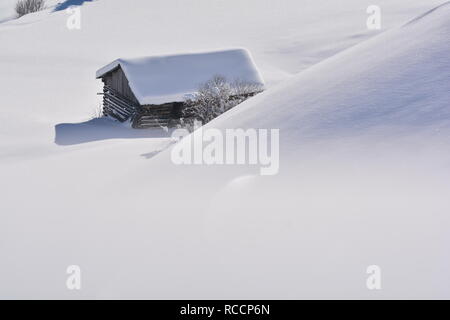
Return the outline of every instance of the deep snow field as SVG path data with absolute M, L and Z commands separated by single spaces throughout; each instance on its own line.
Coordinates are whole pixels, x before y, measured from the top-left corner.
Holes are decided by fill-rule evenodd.
M 443 0 L 379 0 L 376 4 L 382 8 L 382 30 L 376 31 L 366 29 L 366 8 L 374 2 L 361 0 L 326 1 L 322 0 L 132 0 L 99 0 L 81 5 L 81 30 L 67 30 L 67 12 L 50 9 L 0 24 L 0 298 L 99 298 L 202 299 L 399 298 L 450 298 L 448 275 L 450 230 L 450 4 L 441 5 Z M 100 101 L 101 82 L 95 79 L 95 71 L 116 58 L 203 51 L 232 47 L 247 47 L 266 82 L 267 90 L 209 123 L 206 128 L 280 128 L 280 174 L 260 177 L 256 166 L 175 166 L 169 158 L 173 141 L 163 129 L 135 130 L 106 119 L 90 120 Z M 66 290 L 66 267 L 78 264 L 82 270 L 82 291 Z M 366 267 L 378 264 L 382 270 L 382 289 L 373 291 L 366 289 Z M 11 16 L 12 10 L 1 2 L 0 20 Z

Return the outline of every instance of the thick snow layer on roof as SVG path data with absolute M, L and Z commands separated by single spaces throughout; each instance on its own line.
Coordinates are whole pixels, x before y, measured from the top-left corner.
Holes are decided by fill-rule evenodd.
M 201 84 L 209 80 L 216 75 L 220 75 L 231 81 L 238 80 L 255 83 L 265 84 L 248 51 L 244 49 L 229 49 L 229 50 L 201 53 L 146 57 L 129 59 L 118 59 L 97 71 L 96 77 L 99 78 L 120 66 L 123 70 L 136 97 L 141 104 L 159 104 L 177 101 L 183 101 L 185 95 L 195 93 Z

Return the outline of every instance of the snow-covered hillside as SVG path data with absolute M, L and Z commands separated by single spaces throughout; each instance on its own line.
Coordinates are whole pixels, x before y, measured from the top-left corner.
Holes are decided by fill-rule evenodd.
M 207 191 L 220 184 L 220 189 L 212 192 L 212 200 L 203 208 L 204 233 L 214 257 L 233 270 L 225 281 L 250 282 L 253 287 L 260 285 L 264 288 L 261 298 L 273 297 L 273 291 L 284 297 L 407 298 L 448 297 L 447 281 L 441 281 L 450 265 L 446 244 L 450 239 L 448 231 L 450 225 L 448 192 L 450 175 L 450 118 L 448 81 L 450 72 L 450 23 L 450 2 L 404 25 L 341 53 L 314 66 L 275 88 L 241 105 L 208 124 L 205 128 L 276 128 L 280 129 L 280 175 L 272 177 L 258 176 L 258 168 L 247 168 L 226 173 L 219 165 L 210 171 L 221 169 L 221 174 L 206 173 L 212 181 L 198 192 L 204 196 Z M 356 274 L 370 264 L 377 264 L 388 274 L 384 289 L 376 294 L 367 290 Z M 181 175 L 188 181 L 206 174 L 203 167 L 182 167 L 172 174 Z M 161 167 L 169 161 L 169 150 L 155 159 Z M 242 297 L 249 297 L 256 293 L 249 288 Z M 245 278 L 253 272 L 258 275 L 251 281 Z M 229 296 L 238 293 L 230 289 Z
M 14 6 L 16 2 L 15 0 L 5 0 L 0 3 L 0 22 L 13 18 L 15 16 L 14 7 Z
M 0 188 L 2 195 L 0 206 L 0 297 L 11 298 L 343 298 L 448 298 L 450 293 L 445 280 L 450 261 L 446 247 L 449 240 L 449 130 L 448 89 L 450 29 L 450 4 L 420 16 L 443 1 L 377 1 L 382 10 L 382 32 L 366 30 L 368 1 L 348 0 L 331 5 L 328 1 L 134 0 L 132 6 L 121 0 L 100 0 L 82 5 L 82 30 L 66 29 L 67 12 L 43 12 L 0 24 L 0 85 L 2 89 L 0 109 Z M 269 89 L 206 125 L 215 128 L 280 128 L 280 175 L 260 178 L 257 168 L 244 166 L 175 166 L 170 160 L 171 140 L 163 130 L 134 130 L 103 119 L 88 120 L 99 101 L 100 83 L 95 80 L 95 70 L 120 57 L 209 50 L 226 47 L 248 47 L 267 82 Z M 70 292 L 65 288 L 66 267 L 75 264 L 83 269 L 83 290 Z M 380 265 L 383 271 L 383 291 L 369 291 L 365 286 L 367 265 Z
M 2 0 L 0 3 L 0 23 L 13 20 L 17 18 L 17 15 L 15 11 L 15 6 L 18 0 Z M 62 7 L 57 5 L 65 3 L 69 4 L 70 3 L 74 4 L 78 3 L 82 3 L 84 1 L 76 0 L 70 0 L 66 1 L 56 0 L 45 0 L 45 6 L 43 12 L 48 14 L 56 10 L 62 9 Z M 40 16 L 43 13 L 38 13 Z M 23 18 L 28 19 L 29 17 Z
M 407 134 L 415 134 L 425 130 L 431 134 L 446 138 L 450 127 L 450 93 L 448 85 L 450 71 L 449 42 L 449 24 L 447 20 L 450 8 L 450 3 L 446 3 L 404 25 L 347 50 L 311 67 L 285 83 L 248 103 L 227 113 L 210 125 L 215 127 L 258 128 L 281 128 L 284 132 L 284 139 L 297 143 L 303 140 L 350 135 L 352 137 L 379 133 L 389 135 L 390 139 Z M 415 36 L 421 41 L 413 41 Z

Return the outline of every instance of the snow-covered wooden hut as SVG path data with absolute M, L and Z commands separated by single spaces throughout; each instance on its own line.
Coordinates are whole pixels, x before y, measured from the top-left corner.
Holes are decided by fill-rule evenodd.
M 103 111 L 107 115 L 115 118 L 122 122 L 131 119 L 133 128 L 141 128 L 159 126 L 167 126 L 171 119 L 180 119 L 183 107 L 183 103 L 186 96 L 195 93 L 201 85 L 218 75 L 222 76 L 231 81 L 236 80 L 263 85 L 263 81 L 248 51 L 244 49 L 230 49 L 228 50 L 201 53 L 146 57 L 129 59 L 118 59 L 98 70 L 96 74 L 97 79 L 102 79 L 104 84 L 103 97 Z

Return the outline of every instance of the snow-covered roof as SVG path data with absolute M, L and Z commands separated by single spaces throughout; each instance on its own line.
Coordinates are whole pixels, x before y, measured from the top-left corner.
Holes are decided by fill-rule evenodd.
M 249 52 L 244 49 L 228 49 L 228 50 L 200 53 L 145 57 L 129 59 L 118 59 L 98 70 L 96 74 L 97 79 L 102 77 L 120 66 L 127 77 L 131 89 L 141 105 L 152 104 L 159 104 L 178 101 L 183 101 L 185 96 L 196 92 L 201 84 L 206 82 L 216 75 L 224 76 L 229 81 L 239 80 L 252 83 L 265 84 Z

